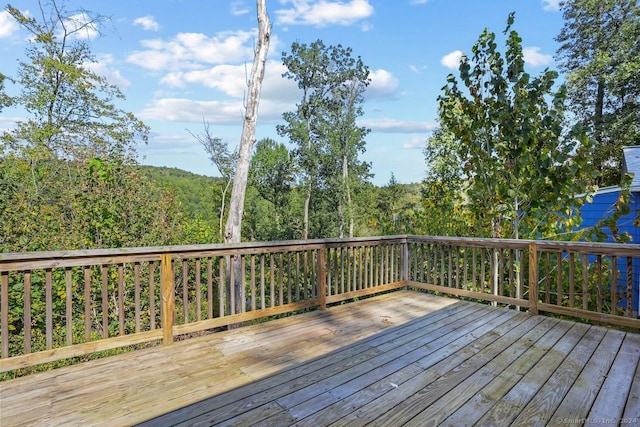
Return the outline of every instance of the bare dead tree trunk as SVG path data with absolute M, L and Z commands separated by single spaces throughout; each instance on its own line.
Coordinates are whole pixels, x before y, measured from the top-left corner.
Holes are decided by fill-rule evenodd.
M 257 17 L 259 28 L 257 44 L 254 55 L 254 61 L 251 70 L 246 108 L 236 169 L 232 190 L 229 208 L 229 213 L 225 229 L 224 239 L 225 243 L 241 243 L 241 230 L 247 181 L 252 152 L 255 141 L 255 133 L 260 95 L 270 38 L 271 27 L 266 8 L 266 0 L 257 0 Z M 230 260 L 234 270 L 234 283 L 228 282 L 227 305 L 231 312 L 240 313 L 245 302 L 240 300 L 242 283 L 241 264 L 239 256 L 235 256 Z M 230 297 L 232 291 L 235 297 L 235 307 L 230 307 Z

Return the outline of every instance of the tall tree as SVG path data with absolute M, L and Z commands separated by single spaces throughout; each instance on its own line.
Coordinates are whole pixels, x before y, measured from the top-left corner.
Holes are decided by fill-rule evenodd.
M 548 69 L 536 78 L 525 72 L 521 37 L 511 27 L 515 16 L 511 14 L 504 32 L 506 48 L 504 55 L 497 48 L 495 33 L 485 29 L 472 49 L 472 57 L 462 57 L 459 68 L 461 87 L 458 79 L 450 74 L 439 100 L 439 116 L 444 131 L 451 134 L 456 142 L 454 148 L 461 163 L 467 182 L 467 202 L 480 234 L 487 234 L 493 237 L 536 237 L 553 235 L 574 223 L 582 200 L 575 196 L 587 190 L 589 140 L 577 128 L 569 133 L 563 133 L 565 90 L 562 86 L 555 91 L 554 86 L 557 73 Z
M 619 185 L 623 145 L 640 145 L 640 47 L 640 6 L 636 0 L 566 0 L 561 3 L 565 22 L 564 26 L 556 40 L 561 44 L 557 52 L 560 69 L 567 73 L 569 108 L 590 130 L 590 135 L 595 141 L 592 153 L 592 166 L 602 174 L 595 181 L 600 185 Z
M 345 237 L 345 230 L 348 226 L 348 237 L 353 237 L 355 225 L 355 215 L 353 203 L 353 191 L 370 177 L 370 164 L 358 159 L 359 154 L 364 153 L 366 146 L 365 136 L 369 133 L 369 129 L 357 125 L 356 119 L 363 114 L 363 94 L 369 82 L 368 76 L 369 71 L 359 58 L 352 67 L 355 71 L 349 80 L 337 87 L 332 93 L 324 117 L 325 122 L 323 139 L 327 140 L 328 146 L 326 161 L 323 170 L 323 175 L 336 191 L 338 204 L 337 209 L 339 221 L 339 237 Z
M 266 7 L 266 0 L 257 0 L 258 38 L 252 67 L 250 75 L 246 108 L 239 150 L 231 196 L 229 213 L 225 229 L 224 239 L 225 243 L 241 243 L 242 220 L 244 212 L 244 203 L 252 152 L 255 141 L 255 132 L 257 123 L 258 109 L 266 59 L 270 42 L 271 27 Z M 235 310 L 239 312 L 244 302 L 240 300 L 240 287 L 244 285 L 240 280 L 240 271 L 241 265 L 239 257 L 234 257 L 234 266 L 236 282 L 228 294 L 235 293 Z
M 345 221 L 351 208 L 352 184 L 355 177 L 368 177 L 368 165 L 357 160 L 357 154 L 364 150 L 364 138 L 369 130 L 356 126 L 356 118 L 362 114 L 362 94 L 369 81 L 369 71 L 360 58 L 353 57 L 352 50 L 341 46 L 326 46 L 320 39 L 309 45 L 293 42 L 290 54 L 284 52 L 282 58 L 287 71 L 283 76 L 296 81 L 302 92 L 302 97 L 295 111 L 282 114 L 286 124 L 277 127 L 280 136 L 287 136 L 295 146 L 294 154 L 300 170 L 301 184 L 306 191 L 302 239 L 308 238 L 310 230 L 310 209 L 313 193 L 318 198 L 320 189 L 333 189 L 332 199 L 345 201 L 337 207 L 343 211 L 341 218 Z M 335 178 L 336 170 L 341 174 Z M 332 160 L 338 161 L 337 166 Z

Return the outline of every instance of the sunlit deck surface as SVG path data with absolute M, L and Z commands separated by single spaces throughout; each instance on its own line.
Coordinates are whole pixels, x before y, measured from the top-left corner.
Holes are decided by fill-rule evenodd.
M 194 425 L 383 425 L 574 425 L 584 418 L 601 423 L 623 422 L 623 418 L 640 423 L 640 335 L 600 327 L 410 291 L 399 291 L 331 308 L 205 336 L 94 361 L 0 383 L 1 425 Z

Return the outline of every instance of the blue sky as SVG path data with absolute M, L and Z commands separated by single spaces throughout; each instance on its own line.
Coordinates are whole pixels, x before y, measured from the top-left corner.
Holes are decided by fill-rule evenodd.
M 273 25 L 272 38 L 258 117 L 257 139 L 268 137 L 285 142 L 274 130 L 284 112 L 293 110 L 301 95 L 294 83 L 281 77 L 285 70 L 281 62 L 282 52 L 289 52 L 293 41 L 309 44 L 320 38 L 327 45 L 341 44 L 352 49 L 370 67 L 372 80 L 366 94 L 365 113 L 358 123 L 371 129 L 363 159 L 372 163 L 373 182 L 380 186 L 388 182 L 392 172 L 400 182 L 418 182 L 424 177 L 426 168 L 422 148 L 431 131 L 437 127 L 437 99 L 449 73 L 455 73 L 460 52 L 469 52 L 485 26 L 501 35 L 510 11 L 516 11 L 515 28 L 522 36 L 528 71 L 536 76 L 546 68 L 556 68 L 553 58 L 558 45 L 554 40 L 564 23 L 556 0 L 267 0 L 267 8 Z M 219 175 L 202 148 L 186 129 L 200 133 L 203 119 L 210 123 L 212 134 L 223 138 L 232 146 L 238 145 L 241 133 L 243 97 L 246 90 L 246 77 L 250 71 L 257 28 L 255 0 L 131 0 L 89 1 L 67 0 L 66 9 L 72 11 L 83 8 L 112 18 L 100 37 L 93 33 L 86 33 L 98 62 L 91 67 L 122 89 L 127 99 L 123 106 L 152 128 L 148 145 L 139 147 L 140 163 L 153 165 L 175 167 L 210 176 Z M 0 14 L 0 72 L 12 76 L 27 44 L 27 36 L 3 10 Z M 24 111 L 6 109 L 0 115 L 0 129 L 9 129 L 16 120 L 24 119 Z M 37 18 L 39 11 L 37 0 L 17 0 L 12 5 Z

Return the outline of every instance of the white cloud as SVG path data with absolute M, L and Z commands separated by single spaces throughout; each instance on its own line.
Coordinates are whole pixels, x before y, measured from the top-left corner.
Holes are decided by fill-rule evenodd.
M 457 70 L 459 67 L 460 60 L 463 55 L 463 52 L 459 50 L 455 50 L 442 57 L 440 61 L 441 65 L 445 67 L 450 69 Z
M 160 27 L 159 23 L 157 22 L 153 16 L 148 15 L 143 17 L 138 18 L 133 21 L 133 25 L 136 26 L 136 25 L 140 26 L 144 29 L 150 31 L 159 31 Z
M 413 5 L 420 5 L 425 4 L 430 0 L 411 0 L 410 4 Z
M 216 124 L 229 123 L 231 117 L 236 117 L 236 123 L 241 123 L 242 101 L 201 101 L 183 98 L 164 98 L 155 100 L 138 114 L 142 120 L 174 121 L 189 122 L 201 122 L 203 117 L 211 123 Z
M 421 74 L 422 72 L 428 68 L 429 67 L 425 65 L 419 66 L 417 66 L 413 64 L 410 64 L 408 67 L 410 71 L 411 71 L 417 74 Z
M 368 22 L 363 22 L 361 25 L 361 30 L 364 32 L 372 31 L 374 28 L 373 24 L 372 24 Z
M 19 27 L 14 18 L 6 11 L 0 11 L 0 38 L 6 38 L 11 37 L 14 33 L 18 31 Z
M 251 69 L 251 63 L 236 65 L 219 65 L 208 69 L 169 73 L 161 79 L 161 83 L 170 87 L 184 87 L 189 84 L 199 84 L 210 88 L 219 90 L 228 96 L 235 98 L 244 99 L 247 89 L 247 82 Z M 261 94 L 261 99 L 279 100 L 294 103 L 300 99 L 300 92 L 295 82 L 289 79 L 282 78 L 282 74 L 286 71 L 286 67 L 279 61 L 270 60 L 266 65 Z
M 540 53 L 540 47 L 524 47 L 523 50 L 523 58 L 526 63 L 535 67 L 540 66 L 547 65 L 551 63 L 553 59 L 552 55 L 544 54 Z
M 211 124 L 226 125 L 242 125 L 244 109 L 242 100 L 222 101 L 206 101 L 181 98 L 162 98 L 154 101 L 137 114 L 140 119 L 147 120 L 202 123 L 203 118 Z M 283 112 L 289 108 L 284 104 L 261 99 L 259 107 L 258 124 L 274 123 L 280 119 Z
M 383 98 L 388 98 L 393 97 L 399 85 L 398 79 L 394 77 L 392 73 L 382 69 L 371 71 L 370 76 L 371 81 L 365 93 L 366 99 Z
M 425 133 L 432 131 L 438 127 L 438 123 L 431 121 L 416 121 L 402 120 L 386 118 L 380 119 L 365 119 L 358 122 L 359 125 L 369 128 L 373 131 L 388 133 Z
M 231 4 L 231 14 L 235 16 L 238 16 L 246 14 L 250 12 L 250 8 L 244 4 L 244 1 L 233 1 Z
M 253 58 L 253 47 L 252 42 L 256 33 L 249 31 L 241 31 L 233 32 L 229 31 L 218 33 L 211 38 L 201 33 L 179 33 L 169 40 L 154 39 L 141 41 L 142 46 L 147 50 L 134 52 L 126 60 L 150 70 L 172 70 L 199 69 L 207 65 L 239 62 Z
M 114 62 L 113 54 L 100 54 L 96 56 L 96 62 L 85 64 L 86 68 L 94 73 L 107 79 L 108 82 L 122 89 L 127 89 L 132 85 L 129 81 L 123 77 L 119 70 L 113 68 Z
M 318 27 L 322 27 L 330 25 L 350 25 L 360 20 L 365 19 L 372 15 L 374 10 L 373 6 L 369 4 L 369 0 L 334 1 L 328 0 L 280 0 L 281 4 L 286 4 L 291 3 L 291 8 L 277 10 L 276 13 L 278 23 L 288 25 L 310 25 Z
M 91 40 L 95 38 L 99 35 L 98 27 L 91 17 L 85 13 L 80 13 L 75 15 L 74 15 L 67 18 L 64 23 L 66 29 L 75 37 L 79 39 Z
M 421 149 L 425 148 L 426 144 L 427 138 L 426 136 L 415 136 L 408 141 L 403 144 L 403 148 L 408 149 Z
M 560 9 L 560 4 L 561 0 L 542 0 L 543 8 L 543 10 L 548 11 L 559 11 Z

